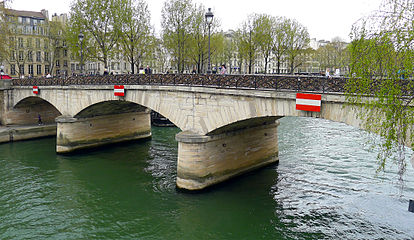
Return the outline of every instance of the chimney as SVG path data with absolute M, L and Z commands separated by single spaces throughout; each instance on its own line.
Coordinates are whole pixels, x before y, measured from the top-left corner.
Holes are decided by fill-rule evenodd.
M 43 9 L 42 8 L 41 12 L 45 17 L 46 20 L 49 20 L 49 14 L 47 10 Z

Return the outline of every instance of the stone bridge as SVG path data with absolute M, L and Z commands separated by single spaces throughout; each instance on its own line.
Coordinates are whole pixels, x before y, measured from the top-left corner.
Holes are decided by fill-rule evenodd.
M 182 130 L 176 137 L 178 144 L 177 187 L 193 190 L 201 189 L 247 171 L 278 161 L 277 119 L 286 116 L 298 116 L 322 118 L 342 122 L 359 127 L 355 112 L 344 104 L 345 98 L 340 92 L 346 79 L 328 79 L 320 77 L 299 76 L 183 75 L 119 75 L 113 76 L 76 77 L 61 79 L 30 79 L 14 80 L 11 87 L 5 88 L 0 92 L 1 106 L 1 124 L 6 125 L 20 125 L 37 124 L 39 115 L 45 123 L 57 122 L 57 152 L 62 153 L 122 141 L 151 137 L 150 110 L 156 111 L 166 117 Z M 298 92 L 319 92 L 322 96 L 320 113 L 296 110 L 296 94 Z M 114 96 L 114 85 L 124 85 L 124 96 Z M 33 93 L 33 86 L 38 86 L 38 94 Z

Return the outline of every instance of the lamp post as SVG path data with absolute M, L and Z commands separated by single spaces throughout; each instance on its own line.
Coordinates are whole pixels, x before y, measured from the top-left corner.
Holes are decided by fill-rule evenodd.
M 84 36 L 82 32 L 80 32 L 78 36 L 78 38 L 80 42 L 81 52 L 80 51 L 81 56 L 79 57 L 81 57 L 80 64 L 80 73 L 83 74 L 83 44 Z
M 205 14 L 205 18 L 208 26 L 208 40 L 209 38 L 208 45 L 208 67 L 207 74 L 211 74 L 211 63 L 210 46 L 210 32 L 211 26 L 213 19 L 214 16 L 212 12 L 211 13 L 211 8 L 208 8 L 208 12 Z

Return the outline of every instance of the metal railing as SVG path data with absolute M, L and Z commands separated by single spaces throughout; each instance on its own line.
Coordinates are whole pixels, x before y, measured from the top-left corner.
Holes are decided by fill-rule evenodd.
M 13 79 L 13 86 L 57 86 L 80 85 L 161 85 L 200 86 L 204 86 L 220 88 L 253 89 L 265 89 L 299 91 L 324 92 L 344 92 L 346 78 L 329 78 L 321 76 L 293 75 L 218 75 L 212 74 L 208 75 L 202 74 L 138 74 L 132 75 L 107 75 L 85 76 L 80 76 L 45 78 L 37 78 Z

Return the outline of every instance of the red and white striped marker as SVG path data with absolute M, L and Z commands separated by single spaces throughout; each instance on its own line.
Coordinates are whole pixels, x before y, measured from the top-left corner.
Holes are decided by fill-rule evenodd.
M 296 110 L 300 110 L 316 112 L 320 112 L 321 108 L 321 95 L 317 94 L 311 94 L 297 93 L 296 96 Z
M 38 93 L 39 95 L 39 91 L 38 86 L 33 86 L 33 93 L 37 95 Z
M 125 96 L 124 85 L 114 85 L 114 95 L 117 96 Z

